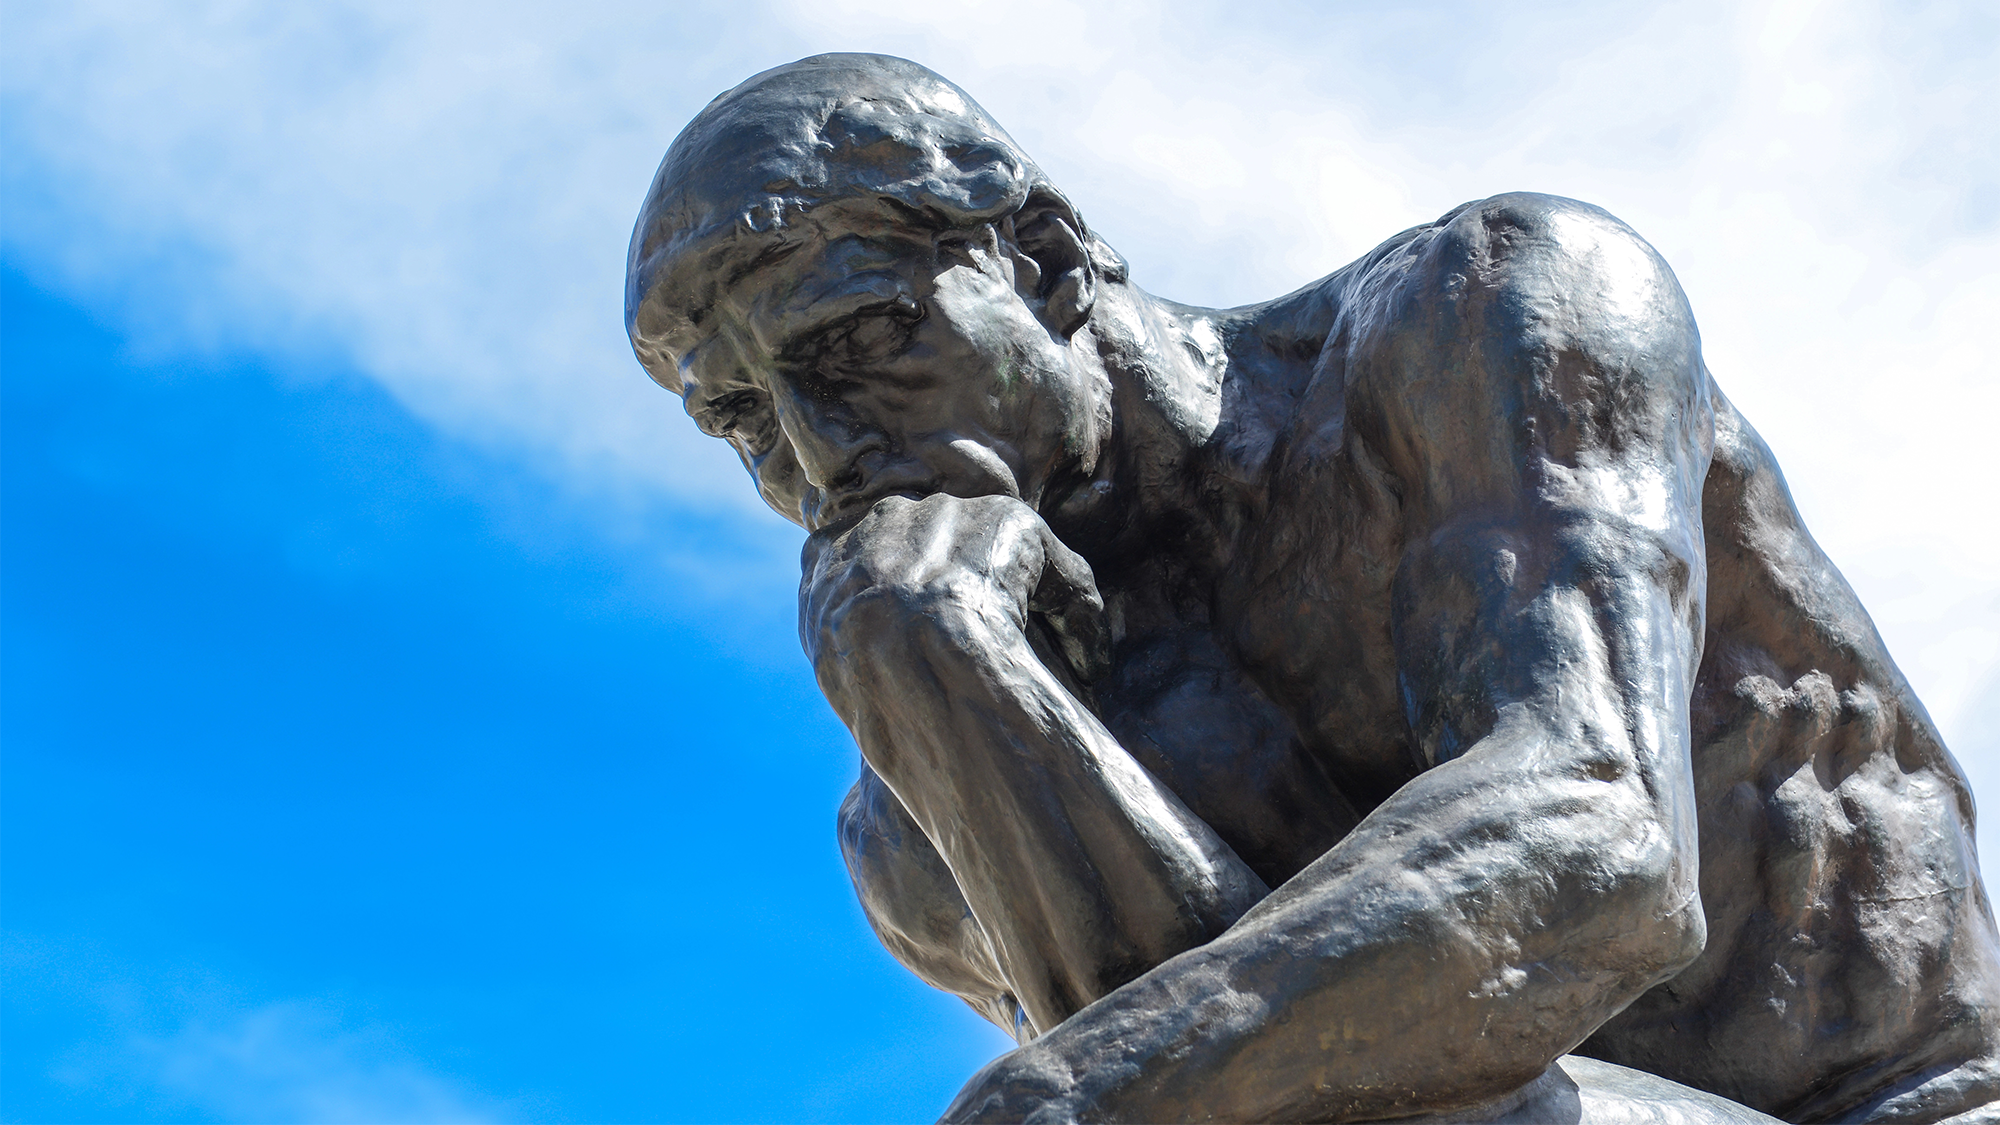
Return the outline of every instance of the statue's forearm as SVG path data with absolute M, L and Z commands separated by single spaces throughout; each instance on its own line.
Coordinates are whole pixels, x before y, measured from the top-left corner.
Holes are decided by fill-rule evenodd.
M 1216 937 L 1267 890 L 1220 839 L 1126 753 L 1096 719 L 1053 677 L 1012 622 L 945 605 L 915 614 L 893 598 L 849 607 L 842 617 L 843 643 L 818 662 L 829 699 L 848 722 L 868 760 L 948 862 L 971 908 L 992 941 L 998 962 L 1037 1028 L 1047 1030 L 1097 998 L 1166 958 Z
M 1500 664 L 1423 662 L 1423 649 L 1408 654 L 1429 691 L 1492 705 L 1462 753 L 1409 781 L 1317 862 L 1283 885 L 1217 940 L 1165 963 L 973 1081 L 949 1120 L 1017 1120 L 1023 1107 L 1052 1103 L 1070 1116 L 1109 1121 L 1366 1119 L 1471 1105 L 1519 1086 L 1701 951 L 1704 925 L 1696 890 L 1686 719 L 1686 676 L 1691 648 L 1680 588 L 1654 577 L 1674 567 L 1599 567 L 1588 589 L 1545 580 L 1498 620 L 1474 621 L 1468 632 L 1500 643 L 1480 647 L 1466 640 L 1427 651 L 1500 653 Z M 1445 605 L 1434 617 L 1412 612 L 1402 623 L 1407 637 L 1449 636 Z M 1471 667 L 1473 675 L 1438 675 L 1437 667 Z M 1541 573 L 1530 555 L 1521 574 Z
M 1490 761 L 1525 749 L 1504 732 L 1467 756 L 1420 777 L 1380 808 L 1335 849 L 1266 899 L 1220 939 L 1172 959 L 973 1080 L 946 1121 L 1017 1120 L 1029 1107 L 1060 1106 L 1054 1120 L 1364 1119 L 1474 1103 L 1518 1087 L 1698 948 L 1699 904 L 1672 901 L 1672 849 L 1641 786 L 1618 780 L 1525 778 Z

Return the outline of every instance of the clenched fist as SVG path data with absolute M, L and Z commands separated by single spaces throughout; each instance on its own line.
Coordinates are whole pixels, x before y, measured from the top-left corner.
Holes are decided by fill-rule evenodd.
M 1108 670 L 1109 647 L 1103 603 L 1086 562 L 1058 541 L 1034 510 L 1010 496 L 886 498 L 850 528 L 817 532 L 805 547 L 801 602 L 801 637 L 829 701 L 854 734 L 864 757 L 946 862 L 1032 1029 L 1045 1031 L 1145 969 L 1215 937 L 1268 891 L 1259 878 L 1173 794 L 1118 745 L 1065 676 L 1087 681 Z M 1060 652 L 1037 649 L 1034 637 L 1045 625 Z
M 1007 495 L 966 498 L 937 494 L 919 500 L 888 496 L 850 528 L 816 533 L 806 542 L 801 596 L 801 640 L 830 698 L 843 693 L 845 673 L 911 644 L 914 632 L 941 633 L 968 652 L 1026 642 L 1032 613 L 1046 623 L 1072 673 L 1088 682 L 1107 669 L 1110 643 L 1101 599 L 1087 562 L 1059 541 L 1039 515 L 1024 503 Z

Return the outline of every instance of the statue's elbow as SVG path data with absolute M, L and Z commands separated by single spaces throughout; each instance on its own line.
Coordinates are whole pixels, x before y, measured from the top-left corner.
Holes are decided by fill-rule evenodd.
M 1631 999 L 1675 977 L 1696 961 L 1705 950 L 1707 935 L 1705 915 L 1697 896 L 1678 903 L 1663 903 L 1658 913 L 1640 916 L 1631 927 L 1630 939 L 1626 943 L 1627 963 L 1619 967 L 1619 974 L 1626 982 L 1627 999 Z
M 1705 950 L 1707 937 L 1706 917 L 1698 890 L 1697 859 L 1690 846 L 1685 849 L 1662 847 L 1628 874 L 1630 893 L 1615 911 L 1610 923 L 1620 933 L 1611 945 L 1619 951 L 1620 975 L 1630 980 L 1634 995 L 1672 978 L 1698 959 Z
M 1662 958 L 1659 968 L 1659 980 L 1663 981 L 1676 975 L 1700 958 L 1706 948 L 1707 936 L 1706 916 L 1698 893 L 1689 893 L 1671 906 L 1663 921 L 1664 936 L 1661 945 Z
M 1553 867 L 1565 871 L 1555 885 L 1562 888 L 1543 916 L 1556 920 L 1560 944 L 1582 973 L 1600 982 L 1608 1001 L 1621 1005 L 1687 968 L 1703 954 L 1707 938 L 1706 918 L 1699 889 L 1699 847 L 1693 827 L 1676 814 L 1682 803 L 1667 798 L 1633 771 L 1590 782 L 1597 790 L 1577 805 L 1589 805 L 1590 813 L 1567 822 L 1561 858 L 1551 857 Z

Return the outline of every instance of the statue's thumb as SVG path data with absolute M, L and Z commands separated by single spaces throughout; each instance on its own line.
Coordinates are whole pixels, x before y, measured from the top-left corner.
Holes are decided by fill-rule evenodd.
M 1029 600 L 1029 609 L 1042 615 L 1059 643 L 1064 657 L 1078 677 L 1086 682 L 1094 681 L 1109 671 L 1111 639 L 1105 607 L 1088 563 L 1049 533 L 1044 532 L 1045 560 L 1042 575 Z

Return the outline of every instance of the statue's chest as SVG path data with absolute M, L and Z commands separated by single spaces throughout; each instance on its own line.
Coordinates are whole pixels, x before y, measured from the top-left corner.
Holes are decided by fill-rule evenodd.
M 1403 713 L 1392 627 L 1393 543 L 1377 542 L 1371 528 L 1357 528 L 1336 513 L 1315 510 L 1258 532 L 1217 589 L 1217 631 L 1246 675 L 1283 712 L 1305 746 L 1363 811 L 1373 807 L 1425 768 Z
M 1115 670 L 1095 687 L 1099 713 L 1121 744 L 1211 826 L 1273 887 L 1285 880 L 1338 841 L 1359 818 L 1335 781 L 1299 739 L 1290 720 L 1235 663 L 1204 624 L 1152 632 L 1120 643 Z

